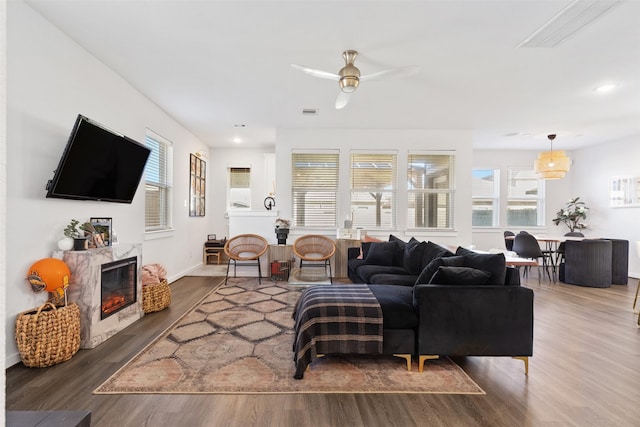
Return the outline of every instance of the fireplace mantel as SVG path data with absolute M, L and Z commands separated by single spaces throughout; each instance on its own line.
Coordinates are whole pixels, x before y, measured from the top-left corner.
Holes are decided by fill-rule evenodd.
M 69 266 L 71 273 L 70 285 L 67 291 L 68 302 L 74 302 L 79 305 L 81 316 L 81 348 L 93 348 L 105 341 L 143 316 L 142 301 L 141 259 L 142 244 L 119 244 L 115 246 L 92 249 L 84 251 L 56 251 L 53 256 L 62 260 Z M 101 265 L 133 257 L 137 258 L 136 302 L 128 306 L 105 319 L 101 319 Z

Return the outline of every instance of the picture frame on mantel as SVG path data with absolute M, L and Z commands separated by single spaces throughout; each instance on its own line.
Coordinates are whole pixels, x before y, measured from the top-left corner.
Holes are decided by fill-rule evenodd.
M 624 175 L 626 176 L 614 176 L 611 178 L 610 189 L 610 206 L 615 208 L 634 207 L 640 207 L 640 176 Z
M 206 162 L 197 155 L 195 154 L 190 154 L 190 184 L 189 193 L 190 197 L 189 208 L 189 216 L 196 217 L 205 216 L 206 194 Z
M 90 218 L 90 223 L 95 230 L 96 237 L 94 238 L 96 247 L 108 246 L 112 246 L 113 241 L 112 234 L 112 218 L 95 218 Z

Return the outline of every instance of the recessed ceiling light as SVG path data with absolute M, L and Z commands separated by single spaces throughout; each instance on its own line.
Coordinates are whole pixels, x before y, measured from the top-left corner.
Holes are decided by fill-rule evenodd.
M 600 93 L 606 93 L 611 91 L 617 87 L 617 85 L 612 83 L 608 83 L 597 87 L 593 90 Z
M 237 137 L 234 137 L 232 140 L 232 142 L 237 143 L 235 144 L 240 144 L 242 142 L 241 138 Z

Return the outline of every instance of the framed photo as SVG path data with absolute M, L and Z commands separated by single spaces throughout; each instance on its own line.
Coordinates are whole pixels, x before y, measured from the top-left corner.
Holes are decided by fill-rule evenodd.
M 614 176 L 611 178 L 610 189 L 610 207 L 640 207 L 640 176 L 632 176 Z
M 190 177 L 189 181 L 190 185 L 189 192 L 190 197 L 189 206 L 189 216 L 205 216 L 206 184 L 206 162 L 194 154 L 190 154 Z
M 93 226 L 96 232 L 94 236 L 94 241 L 97 247 L 106 246 L 111 246 L 113 242 L 112 239 L 112 218 L 93 218 L 93 217 L 89 219 L 92 226 Z
M 215 234 L 208 234 L 207 238 L 209 239 L 207 240 L 217 240 L 217 235 Z

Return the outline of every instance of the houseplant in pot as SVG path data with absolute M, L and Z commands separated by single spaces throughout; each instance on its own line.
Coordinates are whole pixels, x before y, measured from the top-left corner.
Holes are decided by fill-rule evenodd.
M 279 244 L 285 244 L 289 233 L 290 221 L 282 218 L 277 218 L 275 224 L 275 231 L 278 243 Z
M 91 232 L 92 228 L 91 224 L 87 222 L 80 225 L 79 221 L 75 219 L 72 219 L 69 224 L 65 227 L 64 232 L 65 238 L 72 239 L 73 243 L 71 248 L 67 249 L 59 248 L 65 250 L 69 250 L 73 247 L 73 250 L 87 250 L 87 236 L 85 236 L 85 231 Z M 66 248 L 68 245 L 68 241 L 64 244 Z M 60 242 L 58 242 L 58 246 L 60 247 Z

